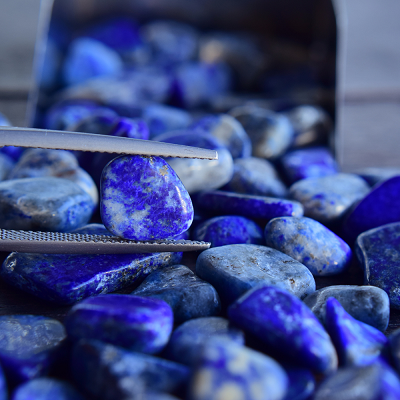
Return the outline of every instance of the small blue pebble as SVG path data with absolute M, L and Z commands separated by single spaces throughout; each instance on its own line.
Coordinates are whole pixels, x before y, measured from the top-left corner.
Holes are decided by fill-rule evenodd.
M 207 220 L 198 225 L 194 232 L 193 237 L 194 240 L 210 242 L 212 247 L 222 246 L 232 244 L 262 244 L 264 240 L 262 229 L 253 221 L 243 217 L 235 216 L 221 216 Z
M 138 288 L 133 291 L 132 295 L 155 299 L 163 300 L 170 305 L 174 314 L 174 322 L 178 324 L 190 319 L 216 315 L 220 314 L 221 306 L 219 296 L 213 286 L 199 278 L 188 268 L 183 265 L 174 265 L 154 272 L 149 275 Z

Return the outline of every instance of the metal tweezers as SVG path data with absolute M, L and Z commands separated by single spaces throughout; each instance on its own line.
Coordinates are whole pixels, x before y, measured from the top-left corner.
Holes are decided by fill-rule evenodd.
M 187 146 L 151 141 L 94 134 L 28 128 L 6 127 L 0 127 L 0 147 L 7 146 L 14 146 L 34 148 L 56 149 L 123 154 L 167 157 L 182 158 L 193 158 L 214 160 L 218 159 L 217 151 Z M 74 254 L 106 254 L 167 252 L 171 251 L 175 252 L 203 250 L 209 248 L 211 244 L 207 242 L 184 240 L 168 240 L 138 241 L 128 240 L 113 236 L 48 232 L 17 231 L 0 229 L 0 251 L 13 251 L 35 253 Z

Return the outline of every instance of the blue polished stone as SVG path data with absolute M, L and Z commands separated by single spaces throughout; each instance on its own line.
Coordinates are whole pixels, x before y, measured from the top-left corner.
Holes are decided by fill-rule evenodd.
M 332 285 L 317 290 L 306 297 L 303 301 L 320 321 L 324 326 L 326 317 L 326 302 L 329 297 L 333 297 L 337 299 L 345 310 L 348 313 L 354 318 L 384 332 L 388 326 L 390 314 L 390 305 L 389 298 L 385 291 L 377 287 L 373 286 L 337 285 Z
M 314 392 L 316 385 L 315 379 L 313 375 L 310 371 L 306 369 L 293 367 L 289 367 L 285 366 L 285 370 L 287 374 L 289 381 L 288 390 L 286 396 L 284 400 L 308 400 Z
M 349 246 L 339 237 L 320 223 L 310 218 L 304 217 L 299 218 L 291 217 L 280 217 L 272 220 L 268 223 L 265 229 L 265 236 L 267 246 L 274 248 L 284 253 L 302 263 L 311 271 L 314 276 L 326 276 L 339 274 L 347 270 L 352 259 L 352 252 Z
M 365 367 L 352 367 L 339 369 L 337 373 L 331 376 L 322 383 L 317 390 L 314 397 L 315 400 L 379 400 L 395 400 L 400 398 L 400 382 L 398 376 L 386 363 L 378 362 Z
M 226 190 L 239 193 L 262 196 L 267 196 L 284 198 L 287 194 L 287 189 L 284 184 L 280 179 L 273 165 L 267 160 L 254 157 L 249 157 L 234 160 L 234 171 L 232 179 L 223 189 Z
M 196 274 L 213 285 L 216 289 L 223 302 L 229 305 L 247 291 L 259 284 L 275 285 L 288 291 L 301 298 L 315 291 L 315 281 L 310 271 L 302 264 L 290 257 L 274 249 L 264 246 L 240 244 L 212 248 L 202 252 L 196 261 Z
M 199 119 L 192 124 L 189 128 L 196 131 L 205 132 L 210 134 L 215 137 L 230 151 L 233 158 L 249 157 L 251 156 L 252 148 L 251 140 L 239 122 L 231 116 L 226 114 L 219 115 L 208 115 Z
M 207 220 L 198 225 L 195 230 L 193 236 L 194 240 L 210 242 L 212 247 L 222 246 L 232 244 L 263 244 L 264 240 L 262 229 L 253 221 L 243 217 L 235 216 L 222 216 L 220 217 L 215 217 Z
M 13 229 L 66 232 L 70 231 L 86 224 L 90 219 L 95 206 L 91 197 L 75 183 L 65 179 L 50 177 L 44 177 L 40 178 L 35 178 L 19 179 L 0 182 L 0 227 L 6 229 Z
M 203 106 L 216 96 L 226 93 L 230 90 L 232 83 L 231 71 L 227 65 L 222 63 L 205 63 L 194 61 L 180 64 L 175 70 L 173 74 L 172 96 L 172 103 L 179 107 L 190 109 Z
M 275 159 L 283 155 L 292 143 L 294 136 L 294 130 L 292 125 L 286 116 L 260 107 L 250 105 L 248 106 L 239 106 L 230 111 L 230 115 L 236 118 L 243 126 L 252 141 L 252 155 L 256 157 L 271 159 Z
M 12 400 L 83 400 L 83 398 L 71 384 L 52 378 L 37 378 L 23 384 L 18 387 L 13 393 Z
M 165 351 L 167 358 L 190 367 L 194 367 L 197 363 L 203 347 L 210 339 L 216 336 L 229 340 L 244 346 L 245 339 L 243 331 L 235 327 L 226 319 L 219 317 L 204 317 L 187 321 L 174 330 Z
M 155 299 L 163 300 L 169 304 L 173 311 L 174 315 L 174 322 L 178 324 L 190 319 L 209 316 L 218 315 L 221 309 L 220 300 L 218 294 L 213 286 L 199 278 L 187 267 L 183 265 L 173 265 L 154 272 L 149 275 L 138 288 L 133 291 L 132 295 Z
M 224 146 L 214 137 L 204 132 L 195 132 L 191 130 L 166 133 L 153 139 L 157 141 L 209 149 L 210 150 L 217 150 L 218 154 L 218 160 L 183 159 L 179 158 L 168 159 L 168 162 L 180 178 L 186 189 L 189 193 L 193 193 L 204 190 L 210 190 L 219 188 L 229 182 L 232 177 L 233 171 L 233 159 L 228 149 Z
M 113 236 L 105 227 L 103 224 L 97 223 L 92 223 L 81 227 L 77 229 L 70 233 L 88 234 L 93 235 L 100 235 Z
M 75 341 L 82 339 L 96 339 L 135 351 L 151 354 L 159 352 L 167 343 L 173 327 L 173 313 L 171 308 L 164 300 L 119 294 L 110 294 L 86 299 L 71 308 L 65 320 L 65 325 L 69 338 Z
M 343 233 L 350 243 L 355 240 L 359 234 L 368 230 L 374 228 L 387 224 L 400 221 L 400 209 L 397 205 L 397 201 L 400 195 L 400 175 L 387 180 L 376 186 L 358 203 L 357 203 L 349 213 L 343 223 Z
M 152 49 L 153 54 L 153 58 L 155 62 L 168 64 L 173 63 L 178 63 L 193 59 L 196 55 L 198 46 L 199 34 L 193 26 L 181 22 L 166 20 L 151 21 L 142 27 L 141 32 L 145 41 L 149 44 Z
M 229 319 L 236 325 L 255 336 L 266 345 L 269 353 L 294 365 L 310 369 L 315 372 L 327 374 L 337 370 L 337 357 L 335 349 L 329 336 L 320 323 L 304 303 L 288 291 L 272 286 L 259 286 L 250 290 L 229 307 L 228 312 Z
M 66 333 L 63 325 L 58 321 L 47 317 L 27 315 L 0 316 L 0 361 L 9 382 L 13 384 L 23 382 L 41 376 L 46 375 L 52 365 L 57 359 L 60 354 L 60 350 L 66 338 Z
M 114 75 L 122 71 L 123 67 L 123 62 L 117 52 L 99 41 L 85 37 L 81 37 L 74 40 L 70 45 L 65 59 L 63 65 L 63 69 L 62 73 L 64 82 L 68 85 L 72 85 L 79 84 L 93 78 L 101 76 Z
M 388 345 L 388 340 L 384 334 L 375 328 L 362 322 L 358 321 L 348 314 L 335 298 L 331 297 L 326 300 L 326 327 L 336 348 L 341 365 L 348 366 L 365 366 L 373 363 L 377 360 Z
M 316 147 L 292 151 L 284 155 L 280 160 L 285 174 L 288 180 L 293 183 L 302 179 L 324 177 L 338 173 L 338 166 L 332 154 L 327 147 Z
M 165 253 L 141 254 L 87 255 L 11 253 L 4 262 L 0 274 L 2 279 L 22 290 L 48 301 L 60 304 L 72 304 L 87 297 L 112 292 L 123 288 L 142 279 L 156 269 L 180 262 L 182 253 L 163 252 Z M 94 231 L 87 233 L 98 233 Z
M 186 231 L 191 225 L 193 218 L 193 207 L 190 197 L 182 183 L 167 162 L 158 157 L 134 156 L 121 156 L 109 163 L 103 171 L 101 182 L 101 196 L 100 211 L 102 220 L 107 229 L 113 234 L 127 239 L 142 240 L 170 238 Z
M 363 198 L 370 190 L 370 189 L 364 180 L 353 174 L 340 173 L 324 177 L 304 179 L 296 182 L 290 187 L 289 196 L 293 199 L 298 201 L 303 205 L 305 215 L 318 221 L 324 224 L 331 224 L 340 220 L 351 207 L 355 203 Z
M 207 191 L 199 194 L 196 200 L 196 204 L 201 210 L 214 215 L 237 215 L 246 217 L 252 219 L 264 219 L 269 220 L 277 217 L 286 216 L 300 217 L 303 216 L 303 208 L 300 202 L 269 197 L 250 195 L 220 191 Z
M 400 309 L 400 277 L 399 273 L 400 249 L 400 222 L 388 224 L 365 232 L 358 237 L 355 246 L 356 255 L 364 270 L 364 280 L 366 284 L 378 287 L 382 289 L 388 294 L 390 301 L 390 305 L 396 309 Z
M 295 137 L 293 145 L 295 147 L 300 147 L 326 143 L 332 130 L 332 120 L 326 111 L 319 107 L 312 105 L 302 105 L 292 108 L 287 114 L 295 130 Z
M 146 391 L 151 390 L 158 392 L 175 392 L 184 388 L 189 377 L 190 371 L 187 367 L 177 363 L 152 356 L 133 352 L 108 344 L 92 340 L 82 340 L 76 344 L 73 350 L 71 363 L 73 378 L 79 388 L 89 395 L 106 400 L 136 398 Z
M 205 344 L 204 348 L 199 358 L 198 364 L 194 370 L 192 379 L 189 389 L 188 399 L 193 400 L 245 399 L 258 399 L 283 400 L 287 391 L 288 381 L 285 371 L 275 360 L 263 354 L 228 340 L 220 338 L 214 338 Z
M 141 116 L 147 123 L 149 128 L 151 138 L 169 131 L 184 129 L 188 127 L 192 121 L 192 118 L 187 111 L 174 107 L 161 104 L 152 104 L 146 107 L 145 107 Z

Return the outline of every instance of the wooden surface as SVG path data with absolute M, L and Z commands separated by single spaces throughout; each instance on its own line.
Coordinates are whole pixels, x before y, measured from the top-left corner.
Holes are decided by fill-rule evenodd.
M 397 30 L 384 32 L 385 47 L 378 47 L 374 41 L 375 53 L 365 52 L 365 45 L 354 57 L 360 61 L 357 65 L 369 65 L 371 69 L 360 71 L 357 66 L 348 68 L 348 78 L 354 80 L 344 106 L 342 116 L 346 116 L 346 124 L 338 153 L 344 169 L 348 170 L 367 165 L 400 165 L 398 154 L 400 147 L 400 116 L 398 91 L 400 84 L 397 53 L 392 52 L 397 45 L 400 34 L 400 23 Z M 26 103 L 31 82 L 34 48 L 40 0 L 0 0 L 0 111 L 7 115 L 14 125 L 25 126 Z M 27 294 L 0 281 L 0 315 L 9 314 L 33 314 L 50 316 L 62 320 L 69 308 L 53 305 Z M 316 279 L 318 288 L 334 284 L 363 284 L 363 277 L 361 271 L 355 263 L 349 273 L 344 276 Z M 357 7 L 363 3 L 363 15 L 360 22 L 372 17 L 368 12 L 368 4 L 373 10 L 375 0 L 363 1 L 347 0 L 352 9 L 351 17 L 356 15 Z M 378 64 L 386 68 L 386 81 L 379 81 L 379 76 L 371 82 L 369 74 Z M 393 310 L 389 332 L 400 326 L 400 313 Z M 195 260 L 193 255 L 186 255 L 184 262 L 193 268 Z M 355 35 L 351 46 L 357 48 L 357 40 L 364 42 L 365 36 Z M 361 89 L 366 87 L 373 96 L 366 100 Z M 399 10 L 398 0 L 386 0 L 394 6 L 393 10 Z M 390 85 L 391 79 L 397 79 L 397 86 Z M 385 89 L 381 93 L 376 89 L 381 87 Z M 1 253 L 1 262 L 7 254 Z M 381 12 L 378 18 L 386 18 Z M 125 292 L 129 293 L 133 288 L 127 288 Z M 357 32 L 358 24 L 352 32 Z

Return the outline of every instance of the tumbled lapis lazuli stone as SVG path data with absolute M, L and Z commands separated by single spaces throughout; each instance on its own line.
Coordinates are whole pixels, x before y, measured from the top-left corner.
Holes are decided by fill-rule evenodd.
M 209 191 L 200 193 L 196 199 L 196 205 L 204 211 L 212 214 L 223 215 L 238 215 L 250 218 L 257 219 L 257 218 L 270 220 L 270 219 L 282 216 L 294 216 L 299 217 L 303 216 L 303 207 L 297 201 L 293 201 L 268 197 L 249 195 L 220 191 Z
M 140 240 L 163 239 L 175 236 L 187 230 L 191 225 L 193 218 L 193 206 L 189 195 L 174 171 L 164 160 L 158 157 L 132 156 L 122 156 L 115 159 L 107 165 L 103 171 L 101 182 L 101 196 L 100 211 L 102 220 L 107 229 L 115 235 L 128 239 Z
M 243 345 L 245 340 L 243 331 L 234 326 L 226 319 L 219 317 L 204 317 L 194 319 L 187 321 L 174 330 L 172 334 L 169 342 L 165 350 L 166 357 L 174 361 L 193 367 L 195 366 L 201 353 L 203 345 L 207 343 L 210 339 L 215 336 L 230 340 L 238 344 Z
M 327 330 L 330 335 L 338 353 L 340 364 L 347 366 L 365 366 L 373 363 L 377 359 L 388 344 L 388 340 L 384 334 L 375 328 L 362 322 L 356 320 L 346 312 L 340 304 L 335 298 L 332 297 L 327 299 L 326 306 L 326 326 Z
M 234 172 L 232 178 L 223 189 L 234 192 L 239 193 L 262 196 L 267 196 L 285 198 L 287 193 L 287 190 L 284 184 L 280 179 L 273 165 L 267 160 L 255 157 L 247 157 L 234 160 Z
M 33 230 L 67 232 L 84 225 L 88 222 L 92 214 L 94 207 L 93 201 L 89 194 L 86 192 L 75 183 L 65 179 L 53 177 L 42 177 L 36 178 L 18 179 L 0 182 L 0 227 L 6 229 L 12 229 Z
M 213 286 L 199 278 L 187 267 L 183 265 L 174 265 L 153 272 L 145 279 L 139 287 L 132 292 L 132 295 L 146 297 L 163 300 L 169 304 L 173 311 L 174 315 L 174 322 L 178 324 L 190 319 L 215 315 L 218 315 L 221 309 L 220 300 L 218 294 Z
M 14 391 L 12 399 L 15 400 L 83 400 L 83 398 L 72 385 L 64 381 L 52 378 L 37 378 L 25 383 L 21 385 Z
M 324 326 L 326 315 L 326 302 L 329 297 L 333 297 L 337 299 L 345 310 L 354 318 L 384 332 L 388 326 L 390 313 L 390 305 L 389 298 L 385 291 L 377 287 L 373 286 L 337 285 L 332 285 L 317 290 L 306 297 L 303 301 L 320 321 Z
M 63 325 L 58 321 L 53 319 L 40 316 L 26 315 L 16 315 L 12 316 L 0 316 L 0 361 L 8 380 L 12 383 L 20 383 L 46 374 L 51 366 L 56 361 L 60 349 L 66 337 L 66 333 Z
M 250 244 L 262 244 L 264 240 L 263 233 L 260 227 L 253 221 L 243 217 L 235 216 L 220 216 L 205 221 L 199 225 L 197 227 L 193 235 L 193 239 L 196 240 L 210 242 L 212 247 L 224 246 L 224 245 L 245 243 Z
M 400 221 L 400 208 L 396 205 L 400 196 L 400 176 L 395 176 L 374 187 L 351 211 L 347 216 L 343 223 L 343 233 L 350 243 L 355 240 L 359 234 L 368 230 L 387 224 Z
M 268 223 L 265 229 L 265 236 L 267 246 L 274 248 L 286 254 L 307 266 L 315 276 L 325 276 L 338 274 L 344 271 L 348 268 L 352 258 L 352 252 L 349 246 L 340 238 L 322 224 L 310 218 L 304 217 L 299 218 L 289 217 L 280 217 L 272 220 Z
M 11 253 L 3 263 L 0 274 L 3 279 L 22 290 L 46 300 L 60 304 L 72 304 L 87 297 L 112 292 L 127 286 L 146 276 L 154 270 L 169 265 L 178 263 L 181 259 L 182 253 L 163 252 L 165 253 L 140 254 L 90 255 L 62 254 L 45 254 Z
M 72 340 L 87 339 L 94 339 L 99 340 L 140 352 L 152 354 L 160 351 L 168 341 L 173 325 L 173 313 L 169 305 L 163 300 L 118 294 L 110 294 L 86 299 L 72 307 L 65 320 L 65 324 L 68 335 Z
M 400 277 L 399 273 L 400 259 L 400 222 L 384 225 L 380 227 L 366 231 L 357 238 L 355 249 L 356 255 L 364 270 L 364 279 L 366 284 L 378 287 L 382 289 L 388 294 L 390 301 L 390 305 L 396 309 L 400 309 Z
M 261 353 L 223 338 L 215 337 L 206 343 L 194 370 L 188 397 L 191 400 L 247 399 L 266 398 L 273 400 L 283 400 L 287 391 L 288 381 L 285 371 L 275 360 Z
M 247 291 L 259 284 L 275 285 L 288 290 L 295 295 L 302 298 L 315 291 L 315 281 L 310 271 L 302 264 L 290 257 L 274 249 L 264 246 L 244 244 L 238 244 L 212 248 L 202 252 L 196 261 L 196 274 L 213 285 L 224 303 L 230 304 Z
M 370 189 L 364 180 L 356 175 L 352 174 L 339 173 L 339 174 L 330 175 L 325 177 L 303 179 L 293 184 L 290 188 L 289 194 L 292 199 L 300 202 L 304 208 L 304 212 L 305 216 L 312 218 L 324 224 L 331 224 L 336 222 L 342 218 L 352 205 L 363 198 L 370 190 Z
M 308 400 L 313 393 L 315 389 L 316 384 L 315 379 L 312 373 L 308 369 L 292 367 L 284 366 L 289 380 L 288 390 L 286 395 L 285 400 Z
M 93 340 L 82 340 L 74 346 L 71 363 L 73 377 L 78 387 L 88 394 L 97 398 L 108 400 L 135 398 L 142 398 L 137 396 L 148 390 L 153 390 L 157 392 L 175 392 L 186 384 L 189 378 L 190 370 L 186 366 L 150 355 L 128 351 L 116 346 Z
M 337 357 L 335 349 L 328 335 L 320 323 L 306 305 L 296 297 L 287 291 L 273 286 L 259 286 L 250 290 L 229 307 L 228 312 L 229 319 L 237 326 L 254 335 L 266 345 L 269 353 L 280 359 L 291 362 L 295 365 L 307 368 L 319 373 L 330 373 L 337 369 Z

